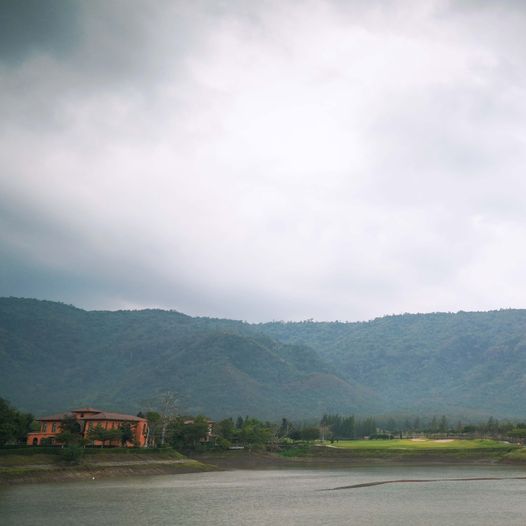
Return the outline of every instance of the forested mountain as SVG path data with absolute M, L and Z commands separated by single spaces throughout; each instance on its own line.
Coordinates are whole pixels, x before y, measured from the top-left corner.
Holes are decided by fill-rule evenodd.
M 158 403 L 164 392 L 176 392 L 183 410 L 189 413 L 204 413 L 213 417 L 248 414 L 271 419 L 292 415 L 301 418 L 318 415 L 327 410 L 362 412 L 372 407 L 378 409 L 374 393 L 344 380 L 308 346 L 283 344 L 240 322 L 191 317 L 172 311 L 153 310 L 108 312 L 83 310 L 55 302 L 8 298 L 0 300 L 0 394 L 18 406 L 37 413 L 63 410 L 80 404 L 124 411 L 137 411 Z
M 526 413 L 526 310 L 499 310 L 501 311 L 418 314 L 389 316 L 362 323 L 272 323 L 259 325 L 258 330 L 285 343 L 294 344 L 307 344 L 315 350 L 346 379 L 368 386 L 381 398 L 387 412 L 409 412 L 413 414 L 436 412 L 473 416 L 494 415 L 524 417 Z
M 55 302 L 0 297 L 0 395 L 23 409 L 37 413 L 57 411 L 84 404 L 122 411 L 137 411 L 155 404 L 166 390 L 177 393 L 183 409 L 190 413 L 204 413 L 215 418 L 247 413 L 266 419 L 319 417 L 322 413 L 387 414 L 428 415 L 432 413 L 472 417 L 489 415 L 524 418 L 526 414 L 526 310 L 506 310 L 481 313 L 429 314 L 390 316 L 363 323 L 318 323 L 314 322 L 251 324 L 235 321 L 192 317 L 173 311 L 152 310 L 134 311 L 87 311 Z

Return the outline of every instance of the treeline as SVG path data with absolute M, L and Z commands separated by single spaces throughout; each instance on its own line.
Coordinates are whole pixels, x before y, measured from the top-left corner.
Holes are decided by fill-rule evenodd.
M 526 441 L 526 422 L 501 420 L 491 417 L 486 421 L 475 423 L 449 419 L 444 415 L 423 418 L 419 417 L 399 419 L 391 418 L 357 417 L 353 415 L 326 414 L 317 422 L 294 422 L 284 418 L 278 423 L 260 420 L 249 416 L 224 419 L 216 423 L 204 416 L 182 416 L 174 409 L 161 413 L 153 411 L 137 414 L 147 419 L 149 424 L 148 447 L 173 447 L 177 449 L 196 449 L 204 447 L 228 448 L 232 447 L 263 448 L 277 448 L 283 445 L 304 441 L 325 440 L 379 439 L 420 435 L 441 435 L 471 438 L 492 438 L 505 440 Z M 133 430 L 127 422 L 117 429 L 108 430 L 98 426 L 91 429 L 86 441 L 82 436 L 79 423 L 72 417 L 63 420 L 57 439 L 60 443 L 70 446 L 85 446 L 96 440 L 104 445 L 133 444 Z M 32 415 L 18 411 L 4 399 L 0 397 L 0 446 L 11 444 L 25 444 L 27 435 L 35 423 Z
M 367 417 L 363 419 L 356 418 L 355 416 L 343 416 L 336 414 L 324 414 L 320 422 L 320 438 L 333 440 L 338 439 L 352 439 L 368 437 L 375 437 L 378 433 L 378 427 L 374 417 Z
M 279 424 L 260 420 L 251 416 L 224 419 L 218 422 L 212 422 L 203 416 L 193 417 L 187 416 L 183 417 L 179 416 L 166 419 L 157 413 L 150 412 L 145 415 L 149 422 L 150 432 L 150 445 L 156 447 L 169 445 L 177 449 L 195 449 L 201 447 L 213 447 L 220 448 L 243 447 L 252 448 L 265 447 L 271 449 L 298 442 L 306 442 L 318 440 L 327 440 L 367 438 L 386 438 L 373 417 L 358 418 L 354 416 L 324 415 L 320 422 L 293 422 L 284 417 Z
M 189 416 L 183 416 L 172 414 L 162 414 L 154 411 L 150 411 L 145 414 L 139 412 L 138 416 L 147 419 L 149 428 L 147 443 L 148 447 L 162 447 L 169 446 L 179 449 L 196 449 L 200 444 L 208 443 L 212 434 L 211 431 L 212 422 L 206 417 L 201 415 L 195 417 Z
M 446 435 L 482 437 L 488 437 L 501 439 L 508 438 L 526 439 L 526 422 L 517 422 L 506 420 L 501 420 L 491 417 L 486 421 L 475 423 L 465 423 L 457 419 L 449 419 L 444 415 L 424 418 L 418 417 L 410 419 L 397 420 L 393 418 L 376 419 L 371 417 L 360 419 L 350 416 L 342 416 L 338 414 L 325 414 L 320 421 L 320 437 L 327 439 L 355 439 L 367 437 L 371 438 L 402 437 L 418 434 L 425 435 Z
M 206 447 L 212 447 L 226 449 L 233 447 L 260 448 L 277 446 L 285 441 L 295 441 L 302 440 L 307 441 L 319 439 L 320 434 L 319 425 L 294 424 L 285 418 L 278 424 L 260 420 L 249 416 L 224 419 L 218 422 L 213 422 L 204 416 L 177 416 L 167 417 L 155 412 L 148 412 L 145 416 L 149 423 L 149 446 L 154 447 L 172 446 L 177 449 L 196 449 Z
M 436 434 L 469 435 L 485 436 L 498 438 L 507 436 L 512 437 L 526 438 L 526 423 L 522 422 L 512 421 L 504 419 L 500 420 L 490 416 L 487 421 L 480 422 L 464 422 L 459 419 L 451 419 L 443 415 L 424 418 L 420 418 L 397 420 L 393 418 L 384 419 L 379 421 L 379 428 L 383 431 L 397 435 L 422 434 Z
M 264 445 L 275 446 L 287 441 L 311 441 L 319 438 L 319 428 L 313 425 L 293 423 L 284 417 L 280 423 L 263 422 L 253 417 L 244 417 L 239 416 L 235 421 L 231 418 L 225 419 L 219 422 L 216 429 L 216 433 L 219 440 L 219 445 L 224 446 L 240 445 L 245 446 Z

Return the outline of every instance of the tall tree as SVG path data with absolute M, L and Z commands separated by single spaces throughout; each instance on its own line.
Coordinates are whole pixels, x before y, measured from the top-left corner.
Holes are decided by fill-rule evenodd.
M 146 418 L 148 422 L 148 447 L 156 447 L 160 442 L 162 430 L 163 423 L 162 422 L 161 416 L 158 412 L 154 411 L 148 411 L 146 414 Z
M 123 422 L 120 427 L 120 438 L 122 447 L 126 446 L 128 442 L 134 443 L 134 431 L 130 423 L 128 422 Z
M 18 443 L 25 442 L 27 434 L 30 430 L 33 419 L 32 415 L 28 413 L 24 413 L 20 412 L 14 408 L 4 399 L 0 397 L 0 445 L 4 445 L 11 442 L 14 443 Z
M 56 436 L 56 440 L 68 446 L 80 444 L 82 440 L 81 426 L 77 419 L 71 414 L 65 414 L 61 422 L 60 427 L 60 433 Z

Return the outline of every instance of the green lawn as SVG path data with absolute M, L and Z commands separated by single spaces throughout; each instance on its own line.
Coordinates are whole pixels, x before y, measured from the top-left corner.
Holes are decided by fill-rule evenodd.
M 326 443 L 326 445 L 337 448 L 352 449 L 399 449 L 412 450 L 435 449 L 467 449 L 496 448 L 504 448 L 509 449 L 515 447 L 513 444 L 505 443 L 493 440 L 484 440 L 480 439 L 474 440 L 456 440 L 445 441 L 429 439 L 419 439 L 415 440 L 407 439 L 395 439 L 393 440 L 341 440 L 332 444 Z

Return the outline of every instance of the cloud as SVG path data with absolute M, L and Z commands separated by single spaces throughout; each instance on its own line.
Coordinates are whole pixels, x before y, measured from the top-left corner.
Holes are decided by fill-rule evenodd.
M 30 40 L 12 37 L 0 62 L 0 241 L 3 294 L 46 297 L 92 308 L 157 306 L 175 308 L 188 313 L 256 320 L 281 319 L 362 319 L 394 312 L 496 308 L 522 305 L 521 268 L 525 261 L 523 195 L 525 81 L 523 21 L 526 13 L 520 4 L 425 2 L 287 2 L 80 2 L 41 25 Z M 27 31 L 43 18 L 35 12 L 23 19 Z
M 49 53 L 64 57 L 72 47 L 77 44 L 77 34 L 79 27 L 78 4 L 61 0 L 47 0 L 43 2 L 36 0 L 8 0 L 2 3 L 0 15 L 0 62 L 13 66 L 18 66 L 34 54 Z

